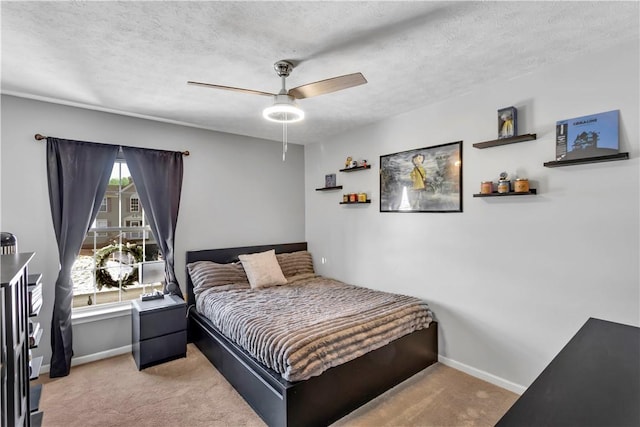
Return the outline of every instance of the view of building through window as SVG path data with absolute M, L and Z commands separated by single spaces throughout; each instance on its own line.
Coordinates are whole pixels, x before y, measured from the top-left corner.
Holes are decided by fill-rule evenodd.
M 124 160 L 118 159 L 114 164 L 108 187 L 97 216 L 85 238 L 80 252 L 72 268 L 72 277 L 74 293 L 73 308 L 99 304 L 112 303 L 135 299 L 143 292 L 148 292 L 152 289 L 161 289 L 161 284 L 143 286 L 138 283 L 138 264 L 143 261 L 151 261 L 161 259 L 158 248 L 149 227 L 141 205 L 135 185 Z

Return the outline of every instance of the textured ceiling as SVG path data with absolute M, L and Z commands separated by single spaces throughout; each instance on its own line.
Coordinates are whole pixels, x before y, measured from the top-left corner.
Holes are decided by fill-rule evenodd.
M 192 125 L 204 128 L 279 141 L 282 126 L 263 120 L 260 111 L 271 103 L 268 97 L 190 86 L 185 81 L 192 80 L 277 93 L 281 85 L 272 64 L 279 59 L 292 60 L 296 66 L 287 82 L 288 88 L 344 74 L 362 71 L 369 84 L 299 101 L 306 114 L 306 120 L 289 126 L 289 142 L 302 144 L 325 140 L 335 134 L 466 92 L 477 85 L 530 73 L 538 68 L 639 37 L 639 2 L 256 2 L 52 2 L 2 1 L 2 64 L 1 87 L 3 93 Z

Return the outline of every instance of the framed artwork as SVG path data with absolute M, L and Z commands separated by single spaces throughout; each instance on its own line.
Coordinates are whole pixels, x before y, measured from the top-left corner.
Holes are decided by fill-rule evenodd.
M 462 212 L 462 141 L 449 143 L 380 156 L 380 212 Z
M 556 161 L 611 155 L 619 153 L 619 109 L 606 112 L 564 120 L 556 122 Z
M 513 137 L 518 135 L 517 130 L 517 109 L 513 106 L 504 108 L 498 110 L 498 139 Z
M 335 187 L 336 185 L 336 174 L 329 174 L 325 175 L 325 188 Z

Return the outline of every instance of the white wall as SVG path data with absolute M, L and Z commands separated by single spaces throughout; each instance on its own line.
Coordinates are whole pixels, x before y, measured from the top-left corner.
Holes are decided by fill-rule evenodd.
M 606 52 L 602 52 L 490 86 L 471 88 L 468 94 L 332 138 L 329 142 L 306 145 L 306 235 L 319 272 L 351 283 L 418 296 L 428 301 L 439 323 L 439 351 L 445 362 L 519 392 L 527 387 L 590 316 L 633 325 L 640 325 L 639 260 L 639 47 L 637 39 Z M 379 155 L 463 140 L 463 213 L 379 213 Z M 545 168 L 542 163 L 555 159 L 555 121 L 616 109 L 620 109 L 620 151 L 630 153 L 630 160 L 556 168 Z M 539 195 L 501 198 L 473 198 L 483 180 L 495 179 L 504 170 L 528 177 Z M 537 140 L 487 149 L 475 149 L 471 144 L 497 138 L 497 109 L 512 105 L 518 107 L 519 133 L 537 133 Z M 366 191 L 373 197 L 372 205 L 338 206 L 343 192 Z M 338 173 L 347 156 L 367 160 L 374 166 L 366 172 Z M 342 192 L 316 192 L 327 173 L 337 173 Z
M 282 242 L 304 241 L 304 149 L 301 145 L 290 144 L 286 162 L 282 162 L 280 143 L 186 127 L 2 95 L 1 162 L 2 230 L 17 234 L 20 251 L 36 251 L 29 271 L 44 273 L 44 309 L 38 320 L 42 322 L 46 332 L 36 353 L 44 355 L 46 364 L 50 358 L 49 333 L 54 293 L 53 289 L 58 272 L 58 253 L 51 218 L 46 178 L 45 143 L 34 140 L 35 133 L 63 138 L 171 150 L 189 150 L 191 155 L 184 158 L 184 176 L 180 210 L 176 233 L 176 274 L 184 291 L 185 251 L 190 250 Z M 131 343 L 130 326 L 130 319 L 113 318 L 96 323 L 82 323 L 74 326 L 74 353 L 79 357 L 123 347 Z

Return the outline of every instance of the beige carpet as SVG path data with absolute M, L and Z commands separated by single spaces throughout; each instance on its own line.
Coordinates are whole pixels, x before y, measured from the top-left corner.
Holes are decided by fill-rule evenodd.
M 208 361 L 193 344 L 188 344 L 187 357 L 139 371 L 131 355 L 127 354 L 71 368 L 71 374 L 65 378 L 49 379 L 46 373 L 38 380 L 44 384 L 40 408 L 44 413 L 44 427 L 100 426 L 265 426 L 262 421 Z M 337 422 L 336 426 L 493 426 L 513 403 L 517 395 L 441 364 L 436 364 L 411 378 Z

